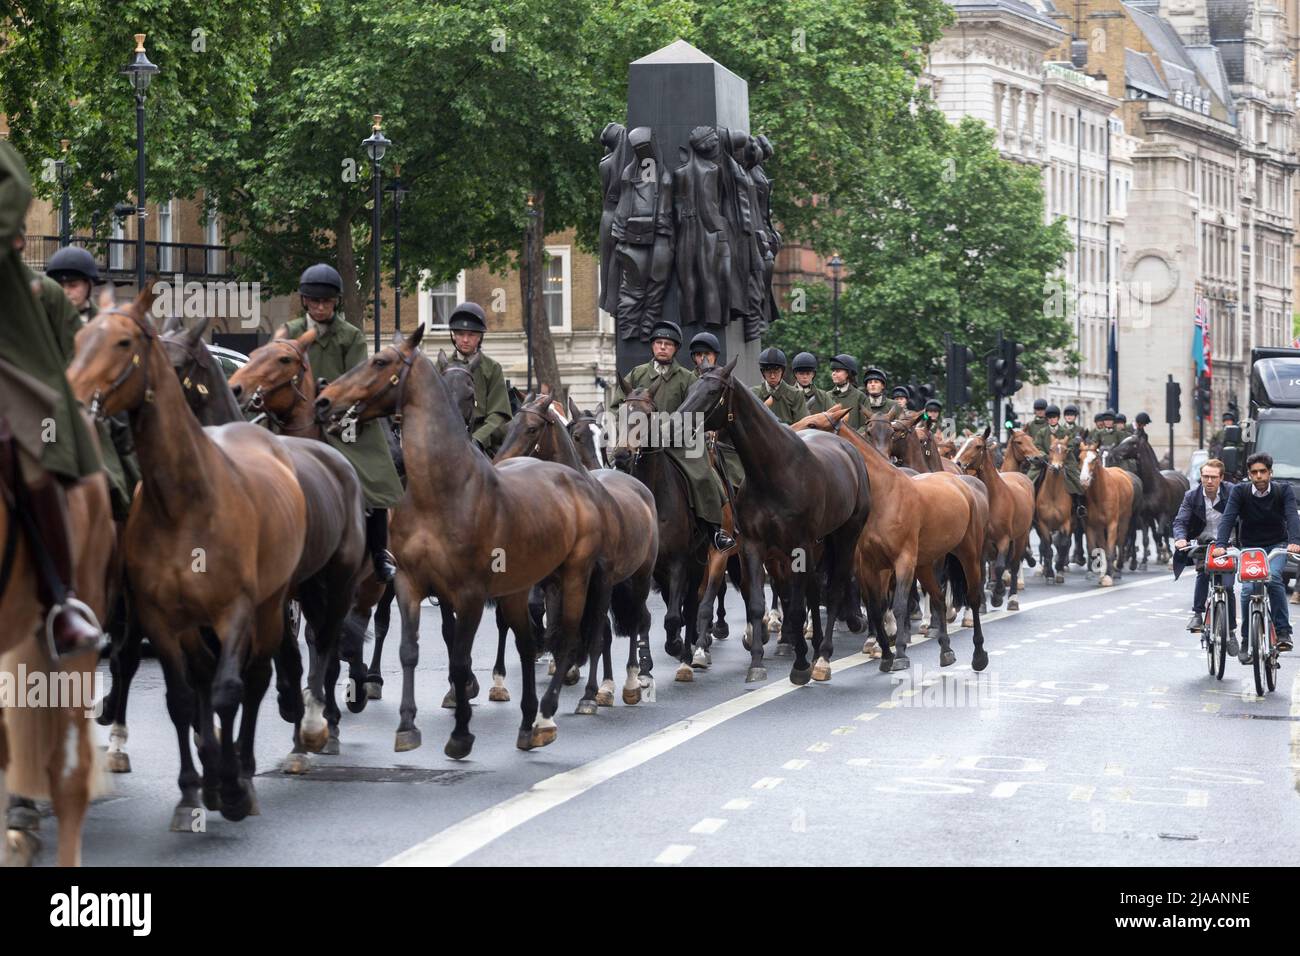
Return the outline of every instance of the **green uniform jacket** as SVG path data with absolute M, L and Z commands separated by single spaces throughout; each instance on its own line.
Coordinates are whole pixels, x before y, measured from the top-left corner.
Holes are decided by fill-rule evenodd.
M 773 400 L 770 409 L 783 424 L 790 425 L 808 415 L 808 409 L 802 391 L 783 380 L 772 391 L 765 382 L 750 389 L 760 402 L 765 402 L 770 396 Z
M 801 388 L 810 414 L 827 411 L 835 404 L 828 392 L 811 385 L 806 388 Z
M 858 388 L 848 383 L 841 388 L 833 387 L 826 394 L 831 407 L 837 405 L 850 409 L 850 413 L 844 420 L 851 429 L 862 432 L 867 418 L 871 416 L 869 408 L 869 397 Z
M 1039 446 L 1045 457 L 1050 456 L 1051 438 L 1064 438 L 1069 444 L 1069 453 L 1066 458 L 1064 468 L 1065 485 L 1070 494 L 1085 494 L 1080 482 L 1080 466 L 1077 453 L 1079 428 L 1058 423 L 1055 429 L 1048 426 L 1041 430 L 1045 432 L 1043 443 Z M 1025 473 L 1035 482 L 1042 467 L 1037 463 L 1031 463 Z
M 42 442 L 43 434 L 17 436 L 25 448 L 41 448 L 40 463 L 47 470 L 69 481 L 95 474 L 103 465 L 95 442 L 80 415 L 65 372 L 71 353 L 65 352 L 63 335 L 56 332 L 28 283 L 30 274 L 12 244 L 31 200 L 30 178 L 21 155 L 6 141 L 0 140 L 0 299 L 5 307 L 0 323 L 0 358 L 54 392 L 55 404 L 49 412 L 54 421 L 53 441 Z
M 480 361 L 473 374 L 475 397 L 475 407 L 471 427 L 471 435 L 490 455 L 494 455 L 501 445 L 511 418 L 511 412 L 503 372 L 499 364 L 480 351 Z M 451 361 L 467 365 L 469 360 L 453 347 L 451 351 Z
M 725 483 L 729 483 L 733 496 L 738 493 L 745 480 L 745 470 L 738 453 L 733 445 L 718 439 L 715 443 L 714 450 L 715 460 L 723 473 L 725 494 Z M 700 368 L 693 371 L 696 378 L 700 376 Z
M 686 454 L 687 448 L 670 447 L 665 450 L 685 475 L 693 510 L 699 519 L 720 526 L 722 519 L 721 509 L 724 493 L 721 480 L 710 465 L 707 454 L 691 457 Z M 684 366 L 674 362 L 655 395 L 656 411 L 671 413 L 681 405 L 697 376 Z M 651 387 L 659 377 L 655 373 L 653 360 L 632 369 L 625 378 L 632 388 Z M 616 387 L 610 410 L 616 410 L 626 398 L 620 387 Z
M 341 436 L 327 435 L 327 441 L 347 458 L 356 471 L 361 482 L 367 508 L 392 508 L 400 501 L 404 492 L 379 421 L 368 421 L 357 426 L 353 441 L 345 441 Z M 367 359 L 369 352 L 364 334 L 340 314 L 336 314 L 327 334 L 318 337 L 307 350 L 313 376 L 331 381 Z M 310 325 L 304 316 L 286 324 L 286 334 L 292 338 L 300 337 Z
M 892 421 L 901 415 L 898 404 L 891 398 L 882 394 L 878 399 L 874 399 L 862 389 L 864 400 L 864 405 L 862 409 L 862 415 L 867 418 L 883 414 Z
M 1100 430 L 1099 451 L 1108 451 L 1112 449 L 1127 437 L 1126 433 L 1116 428 L 1104 429 Z M 1136 473 L 1136 462 L 1131 460 L 1118 461 L 1114 460 L 1108 460 L 1107 465 L 1113 467 L 1119 467 L 1132 473 Z
M 1033 418 L 1025 427 L 1026 432 L 1034 442 L 1038 449 L 1045 454 L 1049 451 L 1051 428 L 1046 419 Z

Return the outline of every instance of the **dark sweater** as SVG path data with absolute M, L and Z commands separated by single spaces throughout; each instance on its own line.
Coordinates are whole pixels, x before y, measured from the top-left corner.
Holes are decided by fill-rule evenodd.
M 1251 482 L 1244 481 L 1234 487 L 1218 529 L 1216 544 L 1225 546 L 1233 526 L 1239 523 L 1240 531 L 1239 538 L 1241 547 L 1267 548 L 1290 543 L 1300 543 L 1300 518 L 1297 514 L 1295 497 L 1290 485 L 1274 480 L 1268 494 L 1262 497 L 1255 496 Z

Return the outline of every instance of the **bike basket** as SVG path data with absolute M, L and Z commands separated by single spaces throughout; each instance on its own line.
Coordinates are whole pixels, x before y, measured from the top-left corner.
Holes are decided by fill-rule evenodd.
M 1243 581 L 1266 581 L 1269 576 L 1269 567 L 1266 552 L 1261 549 L 1250 549 L 1241 551 L 1239 578 Z
M 1206 569 L 1212 572 L 1230 572 L 1235 570 L 1236 564 L 1234 556 L 1225 553 L 1221 555 L 1215 556 L 1211 555 L 1206 558 Z

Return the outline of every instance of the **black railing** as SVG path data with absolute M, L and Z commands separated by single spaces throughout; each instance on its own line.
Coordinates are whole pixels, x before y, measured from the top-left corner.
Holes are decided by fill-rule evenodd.
M 146 242 L 146 274 L 157 275 L 160 279 L 177 274 L 196 279 L 211 278 L 230 278 L 233 274 L 234 257 L 227 246 L 186 243 L 153 242 Z M 87 248 L 96 257 L 102 276 L 122 283 L 133 283 L 136 273 L 136 241 L 129 239 L 99 239 L 73 235 L 71 244 Z M 34 269 L 44 270 L 46 262 L 60 247 L 59 236 L 36 236 L 28 235 L 23 255 L 24 261 Z

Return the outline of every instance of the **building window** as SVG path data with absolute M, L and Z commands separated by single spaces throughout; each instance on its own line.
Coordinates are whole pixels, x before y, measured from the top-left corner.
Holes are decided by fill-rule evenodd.
M 111 236 L 109 251 L 109 270 L 120 271 L 125 269 L 125 255 L 126 237 L 124 220 L 115 216 L 112 221 Z
M 465 301 L 465 273 L 462 269 L 454 280 L 432 285 L 426 284 L 429 274 L 427 270 L 421 273 L 421 283 L 418 309 L 420 321 L 428 328 L 446 328 L 452 312 L 459 303 Z
M 158 268 L 161 273 L 171 273 L 174 269 L 173 250 L 170 245 L 174 242 L 174 200 L 169 200 L 158 207 L 159 239 Z
M 571 330 L 571 261 L 570 246 L 552 246 L 546 248 L 547 257 L 543 273 L 543 304 L 549 327 L 554 331 L 566 332 Z

